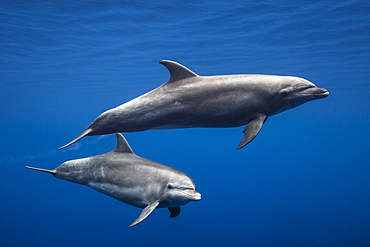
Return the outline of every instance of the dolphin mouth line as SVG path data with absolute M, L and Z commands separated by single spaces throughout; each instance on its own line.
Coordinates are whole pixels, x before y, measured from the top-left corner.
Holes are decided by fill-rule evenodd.
M 195 191 L 180 191 L 181 195 L 182 193 L 183 195 L 188 197 L 195 201 L 197 201 L 201 200 L 201 194 L 199 192 Z
M 319 94 L 315 94 L 315 96 L 322 98 L 324 98 L 328 96 L 329 96 L 329 92 L 327 91 Z
M 314 87 L 310 87 L 310 88 L 305 89 L 302 91 L 297 93 L 298 95 L 309 96 L 313 96 L 317 98 L 324 98 L 328 96 L 329 96 L 329 94 L 328 90 L 321 88 Z

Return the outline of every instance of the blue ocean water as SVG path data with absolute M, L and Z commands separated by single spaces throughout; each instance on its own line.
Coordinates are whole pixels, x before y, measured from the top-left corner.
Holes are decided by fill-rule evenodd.
M 0 246 L 290 246 L 370 246 L 370 117 L 369 113 L 370 99 L 370 2 L 363 1 L 155 1 L 2 1 L 0 5 L 0 127 L 1 142 L 0 217 Z M 167 210 L 158 209 L 143 222 L 132 228 L 127 227 L 140 213 L 140 209 L 122 203 L 83 186 L 56 179 L 49 175 L 24 169 L 25 165 L 53 169 L 65 161 L 111 151 L 115 145 L 115 136 L 87 137 L 65 150 L 55 151 L 80 133 L 101 113 L 153 89 L 168 80 L 170 74 L 158 61 L 170 59 L 181 63 L 200 75 L 239 74 L 243 73 L 289 75 L 303 77 L 330 91 L 330 97 L 308 103 L 268 119 L 258 137 L 242 150 L 235 149 L 242 137 L 243 128 L 166 130 L 124 134 L 137 155 L 177 168 L 192 177 L 203 197 L 201 201 L 184 205 L 180 217 L 169 219 Z

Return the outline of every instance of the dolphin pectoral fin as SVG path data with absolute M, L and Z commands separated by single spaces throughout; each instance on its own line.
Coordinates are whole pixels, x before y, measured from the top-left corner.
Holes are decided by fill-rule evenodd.
M 245 127 L 243 133 L 244 133 L 244 137 L 238 146 L 237 149 L 240 149 L 252 141 L 257 135 L 258 134 L 267 118 L 265 115 L 261 115 L 259 116 L 248 123 Z
M 128 226 L 130 227 L 134 226 L 138 224 L 148 217 L 154 210 L 159 204 L 159 201 L 157 201 L 153 203 L 148 205 L 148 206 L 143 209 L 139 217 L 130 225 Z
M 176 206 L 178 207 L 168 207 L 168 209 L 170 212 L 170 218 L 172 218 L 177 217 L 180 213 L 180 206 Z
M 67 144 L 57 149 L 58 150 L 64 149 L 65 148 L 73 144 L 84 137 L 90 133 L 91 133 L 91 129 L 87 128 L 89 129 L 87 129 L 81 134 Z

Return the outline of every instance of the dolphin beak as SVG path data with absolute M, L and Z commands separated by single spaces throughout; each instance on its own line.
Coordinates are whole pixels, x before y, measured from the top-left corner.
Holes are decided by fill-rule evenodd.
M 199 192 L 195 191 L 194 190 L 194 195 L 192 196 L 195 202 L 196 201 L 200 201 L 201 199 L 201 194 Z
M 315 89 L 314 95 L 318 98 L 325 98 L 329 96 L 329 94 L 328 90 L 327 90 L 323 88 L 316 88 L 316 91 Z
M 183 190 L 178 190 L 179 194 L 185 198 L 189 201 L 197 201 L 201 200 L 201 194 L 195 190 L 193 189 L 187 189 Z
M 310 87 L 298 93 L 300 94 L 307 95 L 311 95 L 318 99 L 325 98 L 329 96 L 329 92 L 325 89 L 316 87 Z

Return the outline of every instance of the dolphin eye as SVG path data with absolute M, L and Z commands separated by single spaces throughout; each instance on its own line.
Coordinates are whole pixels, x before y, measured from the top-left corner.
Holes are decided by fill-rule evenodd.
M 168 189 L 172 189 L 172 185 L 170 184 L 168 184 L 167 187 Z

